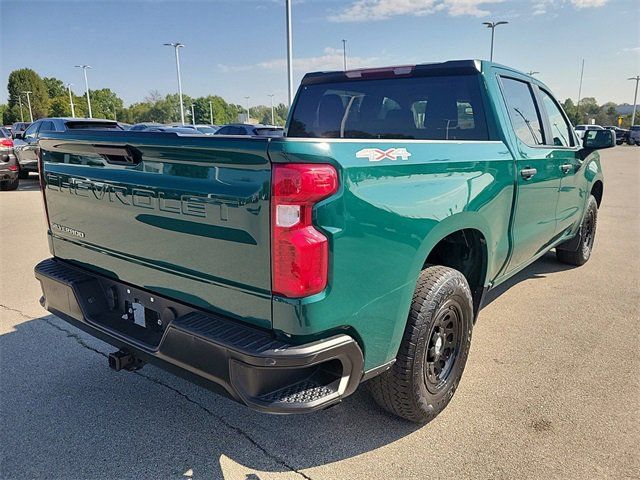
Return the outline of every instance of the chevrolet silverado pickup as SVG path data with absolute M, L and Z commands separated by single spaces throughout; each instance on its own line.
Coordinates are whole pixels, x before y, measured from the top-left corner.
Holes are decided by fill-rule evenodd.
M 554 248 L 558 261 L 580 266 L 588 260 L 593 249 L 598 209 L 603 197 L 603 176 L 597 149 L 616 145 L 610 130 L 587 131 L 581 142 L 550 89 L 538 80 L 510 68 L 483 61 L 470 60 L 349 71 L 309 73 L 303 78 L 289 116 L 284 137 L 193 136 L 162 132 L 74 131 L 41 134 L 38 144 L 41 189 L 44 196 L 51 256 L 34 267 L 43 292 L 41 302 L 48 311 L 116 347 L 108 362 L 114 370 L 136 370 L 149 362 L 208 386 L 252 408 L 271 413 L 309 412 L 336 404 L 365 382 L 377 403 L 397 416 L 424 424 L 448 405 L 459 383 L 468 356 L 473 326 L 487 292 Z

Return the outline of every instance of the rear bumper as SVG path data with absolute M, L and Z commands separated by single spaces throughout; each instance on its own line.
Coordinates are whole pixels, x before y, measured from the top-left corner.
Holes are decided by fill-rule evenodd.
M 47 259 L 35 266 L 35 274 L 42 287 L 43 295 L 41 302 L 47 310 L 92 335 L 130 353 L 144 362 L 151 363 L 222 393 L 254 409 L 272 413 L 302 413 L 325 408 L 336 403 L 356 390 L 363 375 L 363 354 L 354 339 L 343 334 L 306 344 L 294 345 L 275 338 L 270 332 L 250 327 L 236 321 L 192 308 L 146 291 L 96 274 L 56 259 Z M 161 310 L 155 335 L 137 332 L 147 329 L 122 320 L 126 301 L 133 301 Z

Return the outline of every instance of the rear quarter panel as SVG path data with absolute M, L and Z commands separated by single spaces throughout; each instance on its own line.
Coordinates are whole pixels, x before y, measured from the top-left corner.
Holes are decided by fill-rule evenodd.
M 275 298 L 273 305 L 273 325 L 276 330 L 311 338 L 329 330 L 346 330 L 360 340 L 365 352 L 365 368 L 370 369 L 387 362 L 395 357 L 404 329 L 417 278 L 430 251 L 447 234 L 463 228 L 477 228 L 487 240 L 488 257 L 487 278 L 492 278 L 504 264 L 509 250 L 508 228 L 512 205 L 514 182 L 513 157 L 502 142 L 411 141 L 374 140 L 370 141 L 288 139 L 271 143 L 269 153 L 273 162 L 326 162 L 335 165 L 341 178 L 340 192 L 315 207 L 315 222 L 329 238 L 331 254 L 329 287 L 320 294 L 301 300 Z M 362 148 L 406 148 L 412 155 L 406 160 L 372 162 L 355 156 Z

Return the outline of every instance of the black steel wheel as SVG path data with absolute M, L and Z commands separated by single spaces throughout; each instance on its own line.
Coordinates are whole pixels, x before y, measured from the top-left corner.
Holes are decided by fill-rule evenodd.
M 592 194 L 589 199 L 579 233 L 579 236 L 576 250 L 567 250 L 560 247 L 556 248 L 556 257 L 560 262 L 573 265 L 580 266 L 586 263 L 590 258 L 593 248 L 596 234 L 598 207 L 596 200 Z
M 470 346 L 473 321 L 473 305 L 470 288 L 464 276 L 457 270 L 442 266 L 430 266 L 421 272 L 414 295 L 404 334 L 395 362 L 391 368 L 368 382 L 369 389 L 377 403 L 393 414 L 417 423 L 426 423 L 433 419 L 447 406 L 454 394 L 464 370 Z

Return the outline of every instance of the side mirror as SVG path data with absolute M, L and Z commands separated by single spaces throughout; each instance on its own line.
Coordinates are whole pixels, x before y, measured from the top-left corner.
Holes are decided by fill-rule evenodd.
M 24 140 L 24 132 L 16 132 L 13 134 L 13 138 L 16 139 Z
M 583 148 L 590 150 L 594 150 L 610 148 L 616 145 L 615 131 L 606 129 L 607 130 L 586 130 L 583 139 Z

